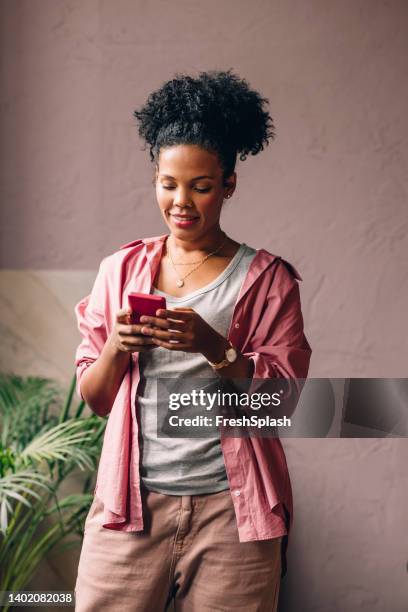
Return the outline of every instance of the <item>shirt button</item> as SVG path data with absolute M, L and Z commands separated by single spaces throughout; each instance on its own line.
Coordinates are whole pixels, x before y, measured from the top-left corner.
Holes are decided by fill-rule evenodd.
M 239 490 L 235 490 L 234 493 L 234 495 L 238 497 L 239 495 L 240 497 L 241 491 Z
M 236 323 L 235 326 L 235 328 L 239 328 L 240 327 L 239 323 Z

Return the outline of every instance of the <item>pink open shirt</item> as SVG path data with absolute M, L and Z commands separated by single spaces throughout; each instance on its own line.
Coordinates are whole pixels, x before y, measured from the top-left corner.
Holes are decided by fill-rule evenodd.
M 289 263 L 263 249 L 259 249 L 251 263 L 234 308 L 228 338 L 235 347 L 254 362 L 256 379 L 279 377 L 294 379 L 307 378 L 311 349 L 304 335 L 298 281 L 302 278 Z M 284 452 L 280 439 L 271 437 L 250 437 L 234 438 L 221 436 L 221 446 L 236 516 L 240 542 L 267 539 L 289 534 L 293 521 L 293 505 L 291 484 Z M 117 251 L 102 260 L 91 292 L 74 307 L 82 340 L 76 351 L 77 392 L 81 398 L 80 383 L 83 371 L 97 359 L 114 325 L 117 311 L 128 306 L 127 297 L 130 292 L 150 292 L 160 262 L 162 250 L 167 235 L 136 240 L 123 246 Z M 143 529 L 143 520 L 140 484 L 137 409 L 136 395 L 139 381 L 138 353 L 131 354 L 129 367 L 125 374 L 108 418 L 99 465 L 95 490 L 104 505 L 103 527 L 125 531 L 139 531 Z M 302 384 L 295 381 L 295 396 L 300 393 Z

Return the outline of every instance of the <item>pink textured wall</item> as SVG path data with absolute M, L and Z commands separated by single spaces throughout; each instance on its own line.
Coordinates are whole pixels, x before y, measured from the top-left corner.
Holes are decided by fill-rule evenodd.
M 17 269 L 96 269 L 101 258 L 129 240 L 166 231 L 157 211 L 147 152 L 142 151 L 131 113 L 151 91 L 176 72 L 232 68 L 270 99 L 278 138 L 261 154 L 237 165 L 238 189 L 224 211 L 224 227 L 233 238 L 284 256 L 298 268 L 304 280 L 301 289 L 307 335 L 314 351 L 310 376 L 406 377 L 408 358 L 406 307 L 408 293 L 407 120 L 408 3 L 403 0 L 299 0 L 273 1 L 215 0 L 197 1 L 88 0 L 3 0 L 0 5 L 1 49 L 1 267 Z M 407 496 L 407 449 L 406 440 L 292 440 L 285 443 L 295 488 L 297 519 L 291 553 L 292 569 L 282 591 L 283 610 L 401 610 L 405 577 Z
M 144 101 L 148 93 L 177 71 L 232 67 L 270 99 L 278 137 L 263 153 L 238 164 L 238 189 L 224 211 L 224 226 L 233 237 L 284 256 L 298 267 L 305 281 L 301 288 L 307 326 L 315 352 L 310 373 L 317 376 L 405 376 L 408 350 L 408 334 L 401 335 L 408 289 L 407 136 L 407 102 L 408 8 L 406 1 L 298 1 L 276 2 L 210 1 L 202 3 L 181 0 L 170 7 L 167 2 L 76 0 L 3 0 L 1 7 L 2 80 L 1 147 L 1 191 L 2 201 L 0 266 L 4 268 L 96 268 L 102 256 L 118 248 L 120 244 L 143 235 L 154 235 L 166 230 L 157 211 L 148 156 L 137 136 L 131 112 Z

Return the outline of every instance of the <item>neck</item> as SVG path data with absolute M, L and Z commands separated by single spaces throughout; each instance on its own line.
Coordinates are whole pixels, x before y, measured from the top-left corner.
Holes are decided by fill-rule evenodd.
M 206 234 L 198 238 L 184 239 L 177 237 L 173 234 L 170 234 L 170 248 L 177 251 L 181 256 L 184 254 L 201 253 L 206 254 L 213 251 L 219 247 L 226 238 L 225 232 L 218 226 L 208 231 Z

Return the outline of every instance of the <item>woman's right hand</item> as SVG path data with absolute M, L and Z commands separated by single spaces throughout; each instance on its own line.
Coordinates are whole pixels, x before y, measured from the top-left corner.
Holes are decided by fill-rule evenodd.
M 116 313 L 116 321 L 113 329 L 109 337 L 110 344 L 115 350 L 127 353 L 140 352 L 145 352 L 158 347 L 154 342 L 153 338 L 142 334 L 141 332 L 141 328 L 146 326 L 146 324 L 131 324 L 130 322 L 131 308 L 123 308 Z

